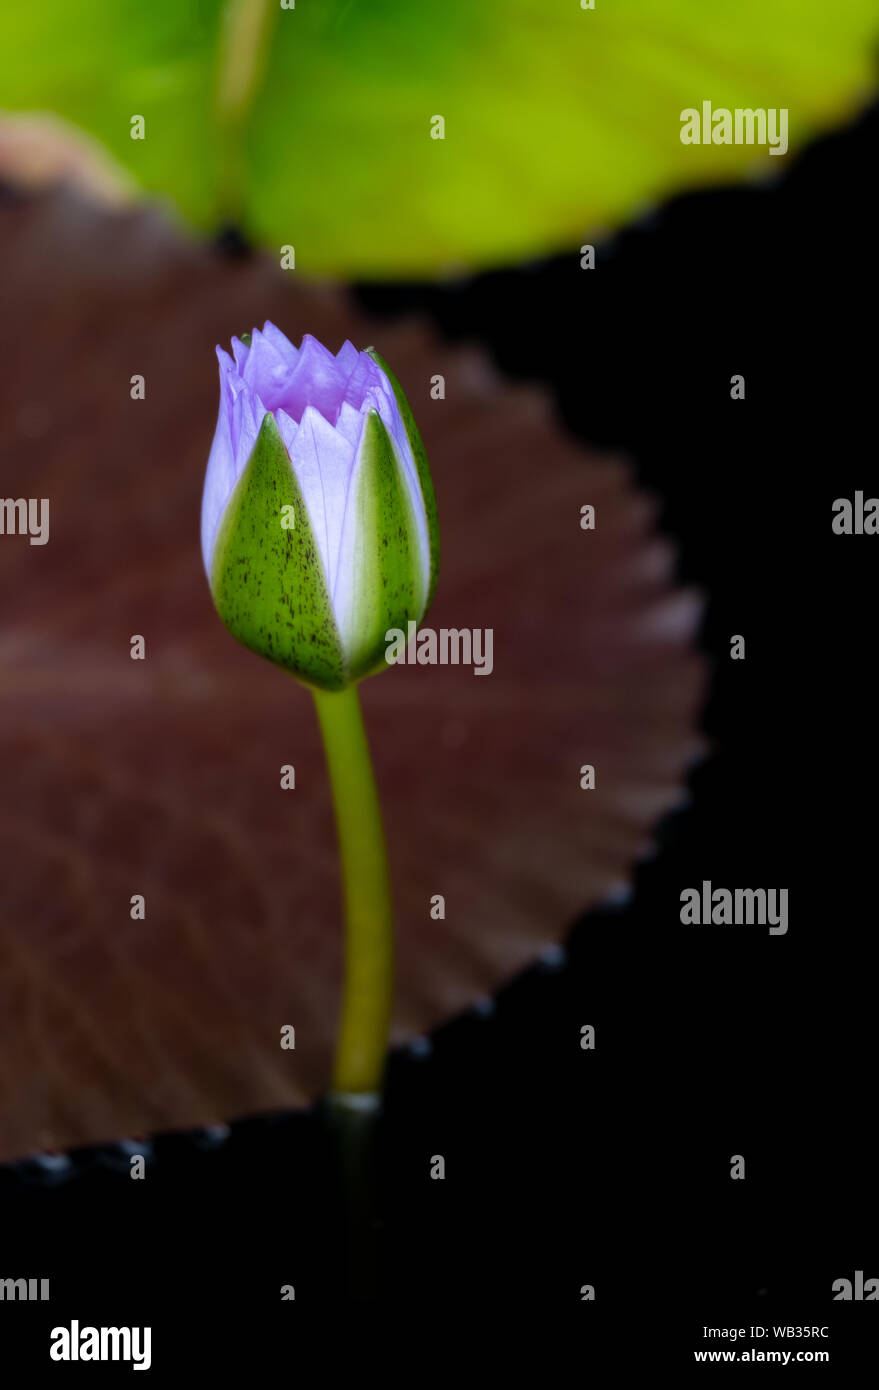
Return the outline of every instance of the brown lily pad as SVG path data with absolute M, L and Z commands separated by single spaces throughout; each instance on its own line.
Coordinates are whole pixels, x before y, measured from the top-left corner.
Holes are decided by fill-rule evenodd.
M 51 537 L 44 547 L 12 534 L 0 537 L 3 620 L 0 647 L 0 1015 L 0 1158 L 152 1130 L 203 1124 L 308 1101 L 328 1084 L 340 982 L 340 913 L 332 814 L 314 712 L 306 689 L 234 643 L 213 614 L 197 542 L 200 493 L 216 412 L 215 344 L 270 317 L 290 335 L 375 345 L 399 374 L 426 437 L 439 504 L 444 558 L 430 626 L 494 628 L 494 672 L 486 679 L 463 667 L 397 667 L 361 687 L 390 837 L 399 938 L 395 1040 L 402 1041 L 479 999 L 566 932 L 574 916 L 624 881 L 660 816 L 678 799 L 685 767 L 701 743 L 695 731 L 705 667 L 692 646 L 699 599 L 673 587 L 671 547 L 654 534 L 654 505 L 634 488 L 626 463 L 589 454 L 563 433 L 544 394 L 499 381 L 479 354 L 448 349 L 421 322 L 395 326 L 368 320 L 340 289 L 309 286 L 265 260 L 236 264 L 181 238 L 153 211 L 106 212 L 59 192 L 0 209 L 0 265 L 3 279 L 0 495 L 51 499 Z M 596 765 L 597 790 L 580 791 L 580 764 Z M 597 530 L 580 530 L 582 504 L 596 506 Z M 295 1025 L 296 1051 L 280 1050 L 281 1025 Z M 146 637 L 146 661 L 130 660 L 131 635 Z M 131 895 L 146 896 L 146 920 L 130 920 Z M 280 768 L 295 765 L 296 790 L 280 790 Z M 446 920 L 430 919 L 430 897 L 445 895 Z M 430 377 L 445 376 L 446 399 L 430 400 Z M 145 376 L 146 399 L 130 399 L 131 375 Z

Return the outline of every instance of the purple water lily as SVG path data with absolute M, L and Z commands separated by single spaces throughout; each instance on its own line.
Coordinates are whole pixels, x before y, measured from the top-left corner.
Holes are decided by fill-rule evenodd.
M 373 350 L 359 351 L 347 340 L 335 356 L 308 334 L 297 349 L 273 323 L 244 340 L 232 339 L 232 357 L 218 347 L 221 394 L 219 416 L 206 474 L 202 510 L 202 554 L 215 602 L 226 624 L 238 639 L 315 685 L 335 690 L 381 667 L 385 630 L 422 618 L 435 582 L 438 544 L 433 491 L 423 447 L 402 390 Z

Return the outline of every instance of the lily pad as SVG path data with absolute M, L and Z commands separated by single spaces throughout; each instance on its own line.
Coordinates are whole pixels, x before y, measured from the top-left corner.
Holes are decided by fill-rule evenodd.
M 578 245 L 584 236 L 622 223 L 642 202 L 694 184 L 740 178 L 752 169 L 774 170 L 783 161 L 754 145 L 682 145 L 680 114 L 710 98 L 715 108 L 788 108 L 792 148 L 857 109 L 874 80 L 873 51 L 879 27 L 874 0 L 828 5 L 825 0 L 746 0 L 720 7 L 697 0 L 635 0 L 583 10 L 576 0 L 370 0 L 302 1 L 290 10 L 264 0 L 232 0 L 225 28 L 221 0 L 152 0 L 148 6 L 113 1 L 6 0 L 0 12 L 0 50 L 4 57 L 3 104 L 14 111 L 51 111 L 98 137 L 147 192 L 167 196 L 196 227 L 211 230 L 230 217 L 266 247 L 295 246 L 297 268 L 314 273 L 393 279 L 505 262 Z M 144 139 L 131 139 L 133 116 L 144 117 Z M 444 139 L 432 139 L 433 118 L 444 119 Z
M 168 1128 L 191 1127 L 309 1101 L 328 1083 L 340 987 L 341 906 L 333 819 L 315 714 L 307 690 L 232 640 L 215 614 L 202 567 L 198 535 L 200 492 L 218 404 L 214 344 L 266 316 L 290 333 L 373 346 L 398 374 L 424 436 L 436 488 L 445 559 L 428 621 L 433 628 L 493 628 L 493 672 L 480 678 L 467 666 L 398 666 L 363 683 L 363 701 L 387 821 L 399 943 L 394 1040 L 401 1043 L 484 998 L 626 879 L 661 816 L 679 799 L 686 766 L 702 742 L 696 730 L 706 671 L 692 643 L 700 600 L 674 587 L 672 548 L 654 532 L 654 504 L 633 486 L 627 463 L 586 452 L 561 430 L 545 394 L 498 380 L 480 355 L 444 346 L 424 324 L 392 325 L 367 318 L 342 291 L 300 287 L 266 259 L 235 265 L 182 239 L 152 213 L 109 214 L 59 194 L 0 207 L 0 256 L 6 275 L 0 386 L 0 473 L 4 495 L 50 499 L 51 539 L 42 547 L 12 534 L 0 543 L 0 587 L 6 598 L 0 660 L 0 979 L 0 1158 Z M 596 765 L 596 790 L 580 790 L 581 764 Z M 581 530 L 581 505 L 596 506 L 596 531 Z M 131 399 L 131 374 L 144 375 L 145 399 Z M 281 791 L 281 768 L 295 766 L 295 790 Z M 294 1026 L 296 1050 L 280 1049 L 282 1026 Z M 434 374 L 445 376 L 445 400 L 430 398 Z M 434 895 L 445 895 L 445 920 L 430 917 Z M 145 638 L 145 660 L 130 659 L 134 635 Z M 145 897 L 145 918 L 131 918 L 132 896 Z

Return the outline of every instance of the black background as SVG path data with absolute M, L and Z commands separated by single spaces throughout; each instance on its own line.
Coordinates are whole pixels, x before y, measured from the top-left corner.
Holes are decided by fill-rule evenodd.
M 435 1034 L 431 1056 L 395 1055 L 379 1138 L 379 1295 L 387 1311 L 415 1307 L 426 1317 L 496 1305 L 573 1314 L 584 1371 L 604 1341 L 618 1349 L 618 1364 L 686 1365 L 705 1346 L 701 1326 L 829 1325 L 830 1373 L 874 1362 L 878 1304 L 833 1302 L 836 1278 L 879 1277 L 876 1202 L 875 740 L 875 538 L 832 534 L 832 500 L 876 487 L 876 176 L 879 111 L 787 160 L 775 181 L 678 198 L 598 249 L 595 271 L 580 270 L 578 249 L 545 263 L 455 284 L 362 289 L 365 305 L 386 314 L 425 307 L 449 336 L 487 343 L 505 372 L 550 382 L 566 425 L 590 444 L 622 448 L 637 461 L 640 482 L 663 500 L 662 528 L 679 546 L 681 580 L 707 596 L 702 643 L 715 665 L 704 726 L 713 751 L 691 774 L 689 804 L 663 824 L 658 855 L 638 869 L 631 901 L 572 923 L 565 963 L 535 968 L 499 994 L 493 1017 L 460 1019 Z M 111 1152 L 75 1154 L 72 1174 L 52 1185 L 21 1169 L 1 1171 L 3 1267 L 53 1278 L 52 1303 L 3 1314 L 5 1350 L 45 1345 L 43 1329 L 66 1320 L 153 1324 L 154 1379 L 167 1376 L 173 1339 L 177 1372 L 258 1348 L 265 1367 L 290 1365 L 289 1334 L 348 1300 L 342 1206 L 325 1127 L 318 1113 L 240 1122 L 218 1146 L 179 1136 L 157 1138 L 146 1182 L 133 1182 Z M 788 887 L 791 925 L 783 938 L 757 928 L 685 927 L 679 921 L 681 890 L 708 879 L 720 887 Z M 428 1179 L 430 1155 L 446 1156 L 446 1181 Z M 731 635 L 746 637 L 746 661 L 729 660 Z M 596 1051 L 579 1049 L 582 1024 L 596 1026 Z M 732 374 L 745 375 L 746 400 L 730 400 Z M 745 1156 L 746 1180 L 730 1180 L 731 1155 Z M 279 1302 L 284 1283 L 296 1286 L 295 1303 Z M 580 1302 L 582 1284 L 595 1285 L 595 1302 Z M 89 1377 L 124 1371 L 89 1365 Z

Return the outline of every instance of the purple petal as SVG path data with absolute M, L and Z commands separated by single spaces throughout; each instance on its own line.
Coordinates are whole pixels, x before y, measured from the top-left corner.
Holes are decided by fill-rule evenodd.
M 240 374 L 245 364 L 250 350 L 248 346 L 242 342 L 239 338 L 233 337 L 231 341 L 235 364 Z
M 319 411 L 330 424 L 334 423 L 344 396 L 345 376 L 337 364 L 336 358 L 312 336 L 305 335 L 292 371 L 288 373 L 282 390 L 272 407 L 281 406 L 296 420 L 300 420 L 309 405 Z
M 289 359 L 291 366 L 294 364 L 299 351 L 286 335 L 271 322 L 267 320 L 264 325 L 262 331 L 263 335 L 282 356 Z
M 217 423 L 207 466 L 202 499 L 201 534 L 203 559 L 209 580 L 216 536 L 224 510 L 249 457 L 266 411 L 261 401 L 245 389 L 234 363 L 226 352 L 218 346 L 217 353 L 220 370 L 220 399 Z
M 336 430 L 356 449 L 358 445 L 365 421 L 365 414 L 356 409 L 347 402 L 343 402 L 335 423 Z
M 311 405 L 305 409 L 289 450 L 291 461 L 319 549 L 330 594 L 333 589 L 338 563 L 347 494 L 355 456 L 355 448 Z
M 258 394 L 268 409 L 273 410 L 283 404 L 286 408 L 285 392 L 292 373 L 295 368 L 295 361 L 258 330 L 254 329 L 249 353 L 241 373 L 242 380 L 248 388 Z
M 346 340 L 336 355 L 336 361 L 339 369 L 347 379 L 357 364 L 360 354 L 357 349 L 350 340 Z
M 365 404 L 373 404 L 373 400 L 367 401 L 368 396 L 378 388 L 387 389 L 387 381 L 377 364 L 364 351 L 357 354 L 357 360 L 345 384 L 342 399 L 360 411 Z

